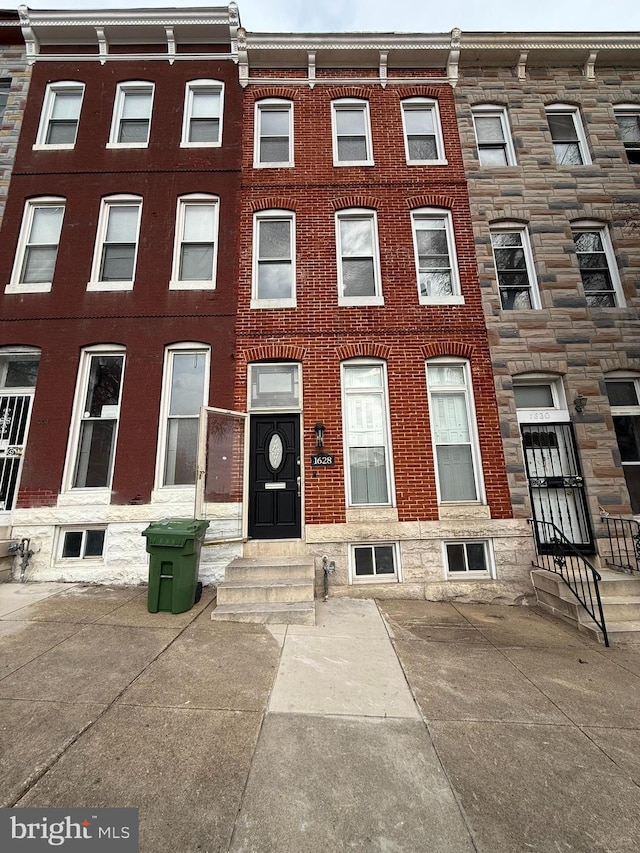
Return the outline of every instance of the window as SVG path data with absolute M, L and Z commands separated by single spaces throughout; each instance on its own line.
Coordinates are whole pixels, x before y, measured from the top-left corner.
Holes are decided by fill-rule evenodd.
M 508 121 L 507 113 L 505 108 L 491 105 L 481 105 L 473 108 L 472 114 L 477 144 L 479 161 L 482 167 L 497 167 L 512 166 L 516 163 Z
M 10 282 L 6 288 L 7 292 L 50 292 L 53 279 L 65 207 L 65 200 L 57 197 L 45 197 L 26 201 L 17 250 Z
M 345 455 L 347 474 L 347 498 L 349 506 L 372 505 L 388 505 L 392 504 L 390 458 L 391 454 L 388 421 L 388 405 L 386 387 L 386 372 L 384 363 L 357 360 L 343 365 L 343 400 Z
M 344 99 L 332 102 L 333 142 L 333 157 L 334 165 L 373 165 L 373 158 L 371 142 L 369 110 L 368 102 L 359 100 Z
M 220 146 L 222 137 L 223 93 L 223 84 L 214 80 L 196 80 L 186 83 L 186 89 L 181 147 L 207 147 Z
M 602 226 L 577 225 L 572 231 L 583 286 L 587 303 L 590 307 L 614 307 L 624 304 L 615 258 L 607 229 Z
M 419 300 L 421 304 L 461 304 L 465 300 L 461 297 L 451 216 L 448 211 L 425 208 L 412 211 L 412 221 Z
M 11 82 L 11 78 L 0 78 L 0 126 L 2 121 L 6 107 L 10 90 Z
M 401 103 L 404 134 L 406 160 L 409 165 L 430 164 L 446 164 L 438 107 L 437 101 L 423 98 L 410 98 Z
M 445 561 L 448 579 L 469 577 L 492 576 L 492 563 L 490 551 L 490 543 L 486 541 L 467 541 L 463 542 L 445 542 Z
M 74 410 L 76 414 L 71 434 L 71 441 L 75 451 L 71 469 L 71 488 L 109 488 L 111 484 L 119 418 L 124 364 L 124 350 L 102 349 L 96 348 L 84 352 L 81 363 Z
M 300 384 L 300 365 L 292 363 L 266 363 L 249 365 L 249 408 L 253 411 L 264 409 L 270 411 L 277 409 L 288 411 L 298 411 L 301 407 Z
M 338 261 L 338 305 L 384 305 L 381 287 L 380 260 L 379 256 L 376 213 L 372 211 L 352 209 L 340 211 L 336 215 L 336 221 Z
M 618 378 L 607 377 L 606 386 L 623 470 L 629 492 L 632 511 L 636 514 L 640 513 L 640 378 L 630 376 Z
M 614 113 L 619 126 L 621 136 L 629 164 L 640 164 L 640 105 L 619 105 L 614 108 Z
M 0 513 L 14 509 L 18 494 L 31 414 L 31 407 L 38 373 L 40 350 L 32 347 L 0 347 Z
M 201 194 L 193 194 L 178 199 L 176 219 L 176 236 L 170 289 L 211 289 L 215 288 L 217 253 L 218 217 L 218 197 Z
M 106 528 L 90 528 L 86 529 L 63 530 L 60 539 L 61 545 L 59 559 L 88 560 L 102 560 L 104 549 Z
M 63 82 L 49 83 L 46 90 L 40 122 L 36 140 L 35 148 L 46 147 L 70 149 L 75 145 L 80 114 L 84 92 L 84 84 L 76 82 Z
M 568 166 L 587 165 L 591 163 L 578 108 L 566 105 L 558 104 L 546 108 L 547 118 L 552 138 L 556 161 L 560 165 Z
M 387 581 L 399 581 L 397 543 L 386 543 L 384 544 L 362 544 L 350 546 L 350 558 L 351 578 L 353 582 L 370 581 L 378 582 Z
M 470 391 L 469 370 L 468 363 L 443 360 L 434 360 L 427 363 L 427 380 L 432 436 L 436 461 L 439 502 L 481 501 L 479 453 L 473 427 L 476 422 L 473 410 L 473 403 Z
M 142 201 L 139 197 L 122 195 L 109 197 L 102 200 L 97 232 L 91 279 L 88 285 L 88 290 L 129 290 L 133 288 L 138 242 L 139 229 Z
M 281 210 L 270 210 L 257 213 L 254 218 L 253 294 L 252 307 L 261 308 L 292 307 L 296 305 L 295 286 L 295 246 L 294 233 L 295 218 L 293 212 Z
M 293 146 L 293 102 L 277 99 L 270 99 L 256 103 L 255 120 L 254 167 L 285 167 L 294 165 Z
M 528 233 L 525 227 L 517 226 L 511 227 L 506 225 L 499 228 L 492 229 L 491 238 L 501 304 L 503 310 L 523 310 L 540 307 L 539 303 L 536 279 Z
M 160 481 L 163 486 L 194 486 L 196 479 L 197 445 L 200 407 L 207 404 L 209 384 L 209 349 L 195 344 L 186 344 L 166 350 L 165 377 L 163 396 L 163 419 L 159 447 L 163 448 L 159 465 Z
M 153 84 L 144 82 L 127 82 L 119 84 L 117 88 L 111 132 L 108 147 L 147 147 L 148 144 L 154 88 Z

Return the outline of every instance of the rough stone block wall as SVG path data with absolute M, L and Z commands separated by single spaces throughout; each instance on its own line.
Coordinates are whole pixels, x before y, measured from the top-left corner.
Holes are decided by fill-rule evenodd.
M 24 47 L 0 44 L 0 80 L 11 80 L 9 94 L 3 117 L 0 120 L 0 225 L 1 225 L 19 137 L 24 109 L 31 76 L 31 66 L 27 66 Z

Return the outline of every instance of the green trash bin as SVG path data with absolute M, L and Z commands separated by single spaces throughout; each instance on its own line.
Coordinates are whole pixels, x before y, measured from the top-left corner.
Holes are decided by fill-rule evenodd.
M 146 550 L 149 554 L 148 612 L 166 611 L 178 613 L 187 611 L 199 600 L 203 585 L 197 581 L 199 560 L 201 547 L 209 521 L 190 518 L 171 518 L 150 524 L 142 533 L 146 540 Z

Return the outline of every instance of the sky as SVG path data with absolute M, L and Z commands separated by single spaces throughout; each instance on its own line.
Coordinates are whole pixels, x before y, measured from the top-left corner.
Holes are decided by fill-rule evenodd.
M 454 26 L 466 31 L 562 31 L 566 32 L 597 31 L 640 31 L 640 0 L 492 0 L 401 0 L 398 8 L 389 0 L 274 0 L 237 0 L 242 27 L 251 32 L 449 32 Z M 164 0 L 71 0 L 35 0 L 27 5 L 34 10 L 53 9 L 158 8 L 166 7 L 185 8 L 228 5 L 223 2 Z M 9 0 L 0 0 L 0 8 L 18 8 Z

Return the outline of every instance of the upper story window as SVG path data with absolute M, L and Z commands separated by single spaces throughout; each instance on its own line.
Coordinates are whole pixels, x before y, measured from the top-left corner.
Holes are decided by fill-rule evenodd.
M 421 304 L 462 304 L 464 300 L 461 294 L 457 265 L 451 214 L 447 211 L 435 208 L 423 208 L 412 211 L 412 220 L 419 299 Z
M 501 167 L 515 165 L 516 161 L 509 126 L 506 108 L 494 105 L 477 105 L 472 109 L 472 114 L 477 144 L 480 165 L 484 167 Z
M 6 107 L 10 90 L 11 82 L 11 78 L 0 78 L 0 126 L 2 121 Z
M 340 210 L 336 215 L 337 246 L 338 260 L 338 305 L 383 305 L 376 215 L 374 211 L 359 209 Z
M 372 150 L 369 107 L 368 101 L 352 99 L 340 99 L 332 103 L 333 145 L 333 161 L 335 166 L 354 165 L 374 165 Z
M 128 81 L 118 84 L 117 88 L 110 136 L 108 147 L 148 147 L 154 89 L 153 84 L 146 82 Z
M 170 289 L 214 289 L 216 281 L 216 269 L 218 238 L 218 200 L 216 196 L 201 194 L 191 194 L 178 199 L 176 219 L 176 233 Z
M 491 238 L 501 303 L 503 310 L 523 310 L 540 307 L 536 278 L 528 232 L 525 226 L 505 224 L 491 228 Z
M 58 197 L 42 197 L 26 201 L 11 280 L 5 292 L 47 292 L 51 289 L 65 207 L 65 199 Z
M 51 148 L 71 149 L 75 145 L 84 91 L 84 84 L 70 81 L 61 81 L 48 84 L 45 94 L 39 127 L 34 148 L 46 147 Z
M 293 142 L 293 102 L 282 99 L 268 99 L 256 103 L 255 110 L 254 167 L 285 167 L 294 165 Z
M 295 282 L 295 217 L 293 211 L 279 210 L 267 210 L 255 214 L 254 218 L 252 307 L 269 308 L 294 307 L 296 303 Z
M 546 107 L 546 112 L 552 139 L 556 160 L 559 165 L 567 166 L 588 165 L 591 161 L 578 108 L 573 106 L 562 104 L 555 104 Z
M 607 228 L 603 225 L 586 223 L 575 223 L 572 227 L 572 231 L 582 283 L 584 288 L 587 305 L 594 307 L 611 307 L 624 306 L 625 304 L 612 245 Z
M 182 138 L 181 147 L 209 147 L 220 146 L 222 137 L 223 95 L 224 87 L 220 81 L 202 79 L 187 82 L 186 86 Z
M 401 105 L 404 133 L 405 150 L 407 163 L 411 165 L 430 164 L 446 164 L 438 106 L 437 100 L 416 97 L 403 100 Z
M 91 277 L 87 290 L 133 290 L 138 243 L 139 229 L 142 205 L 142 199 L 136 196 L 118 195 L 102 199 L 97 231 Z
M 640 105 L 626 104 L 621 104 L 614 107 L 614 112 L 620 131 L 629 164 L 640 164 Z

